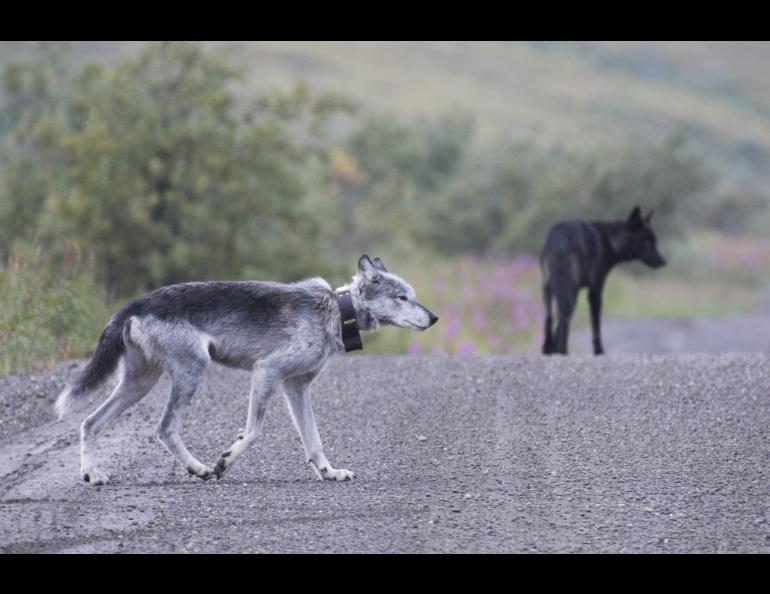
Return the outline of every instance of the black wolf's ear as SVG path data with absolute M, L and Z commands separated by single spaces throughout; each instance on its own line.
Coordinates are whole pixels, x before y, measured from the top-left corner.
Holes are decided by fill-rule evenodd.
M 381 259 L 379 257 L 375 257 L 373 261 L 373 263 L 374 267 L 382 272 L 383 272 L 387 273 L 388 271 L 385 266 Z
M 640 208 L 636 206 L 631 213 L 628 218 L 626 222 L 627 226 L 631 228 L 637 228 L 643 226 L 643 220 Z
M 644 218 L 645 222 L 649 224 L 650 223 L 655 210 L 654 208 L 649 211 L 649 212 Z
M 366 280 L 371 281 L 375 280 L 379 277 L 379 273 L 377 269 L 374 264 L 367 255 L 362 255 L 358 262 L 358 269 L 359 273 L 363 275 Z

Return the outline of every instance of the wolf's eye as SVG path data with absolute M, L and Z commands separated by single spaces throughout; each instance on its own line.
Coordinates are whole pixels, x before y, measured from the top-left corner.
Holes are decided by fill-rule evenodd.
M 402 301 L 406 301 L 408 300 L 407 296 L 403 295 L 401 295 L 396 298 Z

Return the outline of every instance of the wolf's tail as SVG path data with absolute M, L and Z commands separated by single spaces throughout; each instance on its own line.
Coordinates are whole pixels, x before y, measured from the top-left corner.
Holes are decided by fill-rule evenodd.
M 98 342 L 96 350 L 88 363 L 75 377 L 59 395 L 54 406 L 60 420 L 65 415 L 73 403 L 99 387 L 112 375 L 125 351 L 126 347 L 123 337 L 123 328 L 128 318 L 136 313 L 137 307 L 137 302 L 133 302 L 116 313 L 110 320 L 102 332 Z

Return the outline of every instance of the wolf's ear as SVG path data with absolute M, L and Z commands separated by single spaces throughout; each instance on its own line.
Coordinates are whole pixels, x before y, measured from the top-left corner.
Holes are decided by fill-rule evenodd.
M 654 208 L 649 211 L 649 212 L 644 218 L 645 222 L 649 224 L 655 211 L 655 209 Z
M 643 220 L 640 208 L 636 206 L 631 213 L 626 221 L 626 225 L 631 228 L 637 228 L 643 226 Z
M 363 275 L 366 280 L 370 281 L 374 281 L 379 277 L 379 273 L 377 269 L 374 264 L 367 255 L 362 255 L 358 262 L 358 269 L 359 273 Z
M 379 257 L 375 257 L 373 261 L 373 264 L 375 268 L 382 272 L 383 272 L 387 273 L 388 271 L 381 259 Z

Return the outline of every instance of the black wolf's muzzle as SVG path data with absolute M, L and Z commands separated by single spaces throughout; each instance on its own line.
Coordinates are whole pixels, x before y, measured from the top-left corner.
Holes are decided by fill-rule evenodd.
M 655 269 L 665 266 L 667 262 L 663 256 L 659 252 L 655 252 L 646 254 L 640 258 L 643 262 L 652 268 Z

